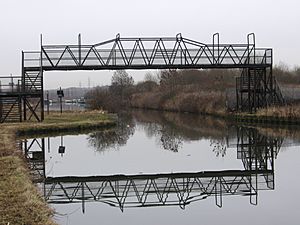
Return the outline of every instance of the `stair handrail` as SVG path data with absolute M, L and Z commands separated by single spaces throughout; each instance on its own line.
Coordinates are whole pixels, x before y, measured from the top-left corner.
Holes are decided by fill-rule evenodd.
M 286 102 L 282 94 L 281 89 L 279 86 L 279 85 L 275 77 L 272 77 L 272 80 L 275 94 L 280 102 L 280 103 L 285 104 L 286 104 Z
M 265 52 L 262 58 L 261 64 L 266 64 L 266 60 L 267 62 L 266 57 L 266 51 L 267 53 L 266 49 Z

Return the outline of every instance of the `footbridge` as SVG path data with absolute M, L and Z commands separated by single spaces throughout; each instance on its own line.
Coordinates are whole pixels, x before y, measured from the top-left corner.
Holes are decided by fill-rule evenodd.
M 39 51 L 22 51 L 22 69 L 20 77 L 15 77 L 16 81 L 10 82 L 0 81 L 4 85 L 0 90 L 0 106 L 1 122 L 10 121 L 21 121 L 34 119 L 42 122 L 44 118 L 43 73 L 49 71 L 92 70 L 117 70 L 132 69 L 136 70 L 151 69 L 241 69 L 241 76 L 236 79 L 236 96 L 237 100 L 236 110 L 242 111 L 255 112 L 257 108 L 264 107 L 276 104 L 283 104 L 284 100 L 272 72 L 273 53 L 271 48 L 257 48 L 255 42 L 255 35 L 252 33 L 247 35 L 247 42 L 240 44 L 234 44 L 220 43 L 219 33 L 213 35 L 212 44 L 207 44 L 186 38 L 179 34 L 174 37 L 142 38 L 123 38 L 119 34 L 113 39 L 95 44 L 91 45 L 85 45 L 81 44 L 81 38 L 79 34 L 78 39 L 78 44 L 74 45 L 44 45 L 41 38 L 41 45 Z M 17 90 L 12 93 L 12 89 Z

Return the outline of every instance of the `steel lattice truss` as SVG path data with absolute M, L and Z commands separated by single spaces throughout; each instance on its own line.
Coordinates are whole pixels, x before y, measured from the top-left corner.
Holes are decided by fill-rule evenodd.
M 118 179 L 114 177 L 110 177 L 62 178 L 46 179 L 44 188 L 46 201 L 55 204 L 95 201 L 105 203 L 114 207 L 119 207 L 123 212 L 124 208 L 137 207 L 165 206 L 176 205 L 183 209 L 193 202 L 203 200 L 211 196 L 215 198 L 215 202 L 218 207 L 222 207 L 223 203 L 222 198 L 227 195 L 235 195 L 250 196 L 250 204 L 257 204 L 257 196 L 258 190 L 264 190 L 273 189 L 267 183 L 264 176 L 267 174 L 269 178 L 268 182 L 274 182 L 274 171 L 248 172 L 250 171 L 223 171 L 217 173 L 209 172 L 184 174 L 184 177 L 178 174 L 152 175 L 143 175 L 142 178 L 133 178 L 129 177 Z
M 285 103 L 279 87 L 275 79 L 272 75 L 272 66 L 273 56 L 272 49 L 268 48 L 257 48 L 255 42 L 255 35 L 252 33 L 247 35 L 247 42 L 240 44 L 232 44 L 220 43 L 218 33 L 213 35 L 212 44 L 208 44 L 186 38 L 179 34 L 175 37 L 125 38 L 121 38 L 119 34 L 113 39 L 92 45 L 82 45 L 80 37 L 77 45 L 43 45 L 41 42 L 41 48 L 37 51 L 28 51 L 22 52 L 22 65 L 20 89 L 18 93 L 12 93 L 9 91 L 4 93 L 0 90 L 1 95 L 13 94 L 18 98 L 19 113 L 13 113 L 9 112 L 7 117 L 4 112 L 0 109 L 1 122 L 31 120 L 44 121 L 43 79 L 43 71 L 66 70 L 103 70 L 142 69 L 184 69 L 239 68 L 243 69 L 241 77 L 237 79 L 236 94 L 237 103 L 236 110 L 241 111 L 255 112 L 257 108 L 264 107 L 276 104 L 281 105 Z M 4 102 L 4 109 L 11 107 L 12 104 Z
M 45 70 L 76 70 L 80 69 L 84 70 L 119 69 L 174 69 L 197 68 L 239 68 L 253 66 L 257 65 L 265 67 L 272 65 L 272 49 L 255 47 L 254 34 L 248 35 L 248 40 L 246 44 L 219 44 L 219 34 L 214 34 L 213 44 L 206 44 L 183 37 L 179 33 L 176 37 L 166 38 L 122 38 L 118 35 L 113 39 L 93 45 L 76 45 L 41 45 L 41 52 L 24 52 L 24 66 L 25 70 L 37 70 L 41 67 Z M 251 42 L 251 35 L 253 37 Z

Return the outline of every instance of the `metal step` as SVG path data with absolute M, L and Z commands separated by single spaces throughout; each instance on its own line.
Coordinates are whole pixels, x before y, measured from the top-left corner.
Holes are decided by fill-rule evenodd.
M 285 101 L 279 86 L 275 78 L 271 75 L 271 70 L 267 70 L 266 68 L 246 68 L 242 70 L 241 76 L 236 78 L 237 110 L 254 112 L 261 107 L 265 107 L 275 105 L 284 105 Z
M 20 98 L 18 97 L 7 97 L 3 98 L 0 98 L 0 123 L 7 122 L 19 122 L 20 120 L 21 113 L 20 110 Z

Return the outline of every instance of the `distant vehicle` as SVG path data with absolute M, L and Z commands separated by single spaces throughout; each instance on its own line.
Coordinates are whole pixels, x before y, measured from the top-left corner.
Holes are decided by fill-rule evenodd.
M 78 104 L 85 104 L 86 103 L 84 98 L 80 98 L 79 100 L 78 98 Z
M 53 101 L 49 99 L 50 100 L 44 99 L 44 104 L 47 105 L 47 104 L 52 105 Z
M 65 103 L 70 104 L 70 103 L 74 103 L 73 100 L 65 100 Z

